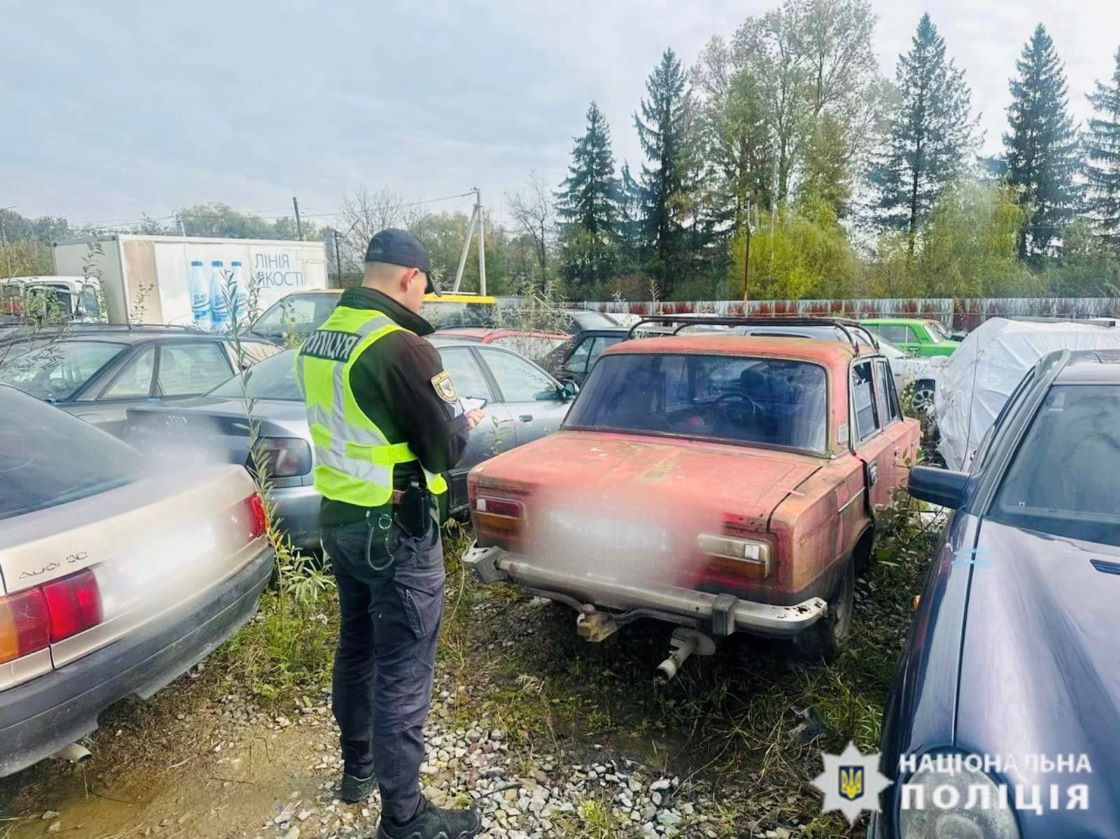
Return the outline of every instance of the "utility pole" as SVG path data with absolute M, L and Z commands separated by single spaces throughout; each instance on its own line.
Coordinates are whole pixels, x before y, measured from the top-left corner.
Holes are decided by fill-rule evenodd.
M 340 233 L 336 230 L 332 230 L 336 262 L 336 266 L 338 287 L 341 288 L 343 284 L 342 277 L 342 271 L 340 251 Z
M 486 278 L 484 232 L 484 217 L 481 199 L 480 190 L 476 187 L 471 190 L 475 195 L 476 199 L 468 225 L 466 238 L 461 253 L 453 288 L 453 293 L 459 292 L 467 258 L 476 228 L 478 233 L 480 295 L 486 295 Z
M 480 287 L 480 294 L 485 296 L 487 288 L 485 258 L 484 231 L 484 218 L 480 191 L 476 186 L 473 191 L 475 192 L 479 242 L 478 247 Z
M 299 240 L 303 241 L 303 234 L 298 202 L 297 198 L 294 195 L 292 199 L 294 209 L 295 219 L 297 227 L 297 235 Z
M 15 209 L 15 205 L 12 206 L 0 208 L 0 247 L 2 247 L 5 255 L 6 267 L 6 276 L 11 277 L 13 274 L 11 254 L 7 244 L 6 235 L 4 228 L 4 222 L 3 213 Z

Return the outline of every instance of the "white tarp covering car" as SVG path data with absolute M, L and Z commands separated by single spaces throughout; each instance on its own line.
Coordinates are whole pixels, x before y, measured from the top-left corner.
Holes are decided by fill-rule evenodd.
M 1060 350 L 1120 349 L 1120 321 L 1111 320 L 1038 322 L 992 318 L 970 333 L 940 371 L 935 396 L 935 411 L 941 438 L 938 449 L 949 469 L 964 470 L 993 422 L 1026 372 L 1048 353 Z

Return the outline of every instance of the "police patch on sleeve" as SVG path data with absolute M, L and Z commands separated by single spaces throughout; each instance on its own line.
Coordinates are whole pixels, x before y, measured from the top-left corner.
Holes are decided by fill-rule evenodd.
M 458 403 L 459 397 L 454 384 L 449 375 L 446 371 L 442 371 L 430 380 L 438 396 L 447 403 L 454 404 Z

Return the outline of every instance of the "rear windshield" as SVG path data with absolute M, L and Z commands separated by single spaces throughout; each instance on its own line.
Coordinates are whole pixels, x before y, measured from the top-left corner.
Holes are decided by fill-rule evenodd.
M 92 427 L 57 408 L 42 403 L 9 388 L 0 387 L 0 486 L 0 520 L 62 504 L 112 489 L 135 480 L 139 476 L 140 458 L 137 452 L 109 435 Z
M 563 337 L 557 337 L 530 335 L 509 335 L 499 337 L 491 341 L 492 345 L 508 348 L 539 363 L 549 356 L 551 352 L 566 343 L 567 339 Z
M 245 384 L 243 389 L 240 375 L 234 376 L 210 392 L 209 396 L 238 399 L 242 398 L 290 401 L 302 401 L 303 397 L 299 389 L 294 367 L 295 350 L 289 350 L 272 356 L 256 364 L 244 372 Z
M 565 427 L 673 435 L 767 445 L 818 452 L 825 451 L 827 390 L 824 368 L 810 363 L 780 359 L 705 355 L 645 353 L 606 355 L 599 360 L 565 422 Z
M 1120 385 L 1061 385 L 1052 387 L 1010 465 L 990 514 L 991 518 L 1018 527 L 1105 544 L 1120 545 L 1120 424 Z
M 14 347 L 0 366 L 0 383 L 11 385 L 39 399 L 68 400 L 111 360 L 126 349 L 125 344 L 97 341 L 72 340 L 55 342 L 21 354 Z
M 422 309 L 422 315 L 435 329 L 461 327 L 489 327 L 494 325 L 496 318 L 496 306 L 491 303 L 470 303 L 425 299 Z

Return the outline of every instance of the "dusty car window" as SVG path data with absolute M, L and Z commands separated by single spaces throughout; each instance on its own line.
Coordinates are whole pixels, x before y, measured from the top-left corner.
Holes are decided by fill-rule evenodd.
M 927 322 L 926 327 L 928 332 L 933 341 L 938 342 L 944 342 L 950 340 L 950 336 L 946 333 L 944 329 L 939 323 L 933 322 Z
M 235 375 L 210 392 L 207 396 L 237 399 L 247 397 L 251 399 L 265 399 L 285 401 L 302 401 L 303 397 L 300 391 L 294 368 L 295 350 L 280 353 L 258 363 L 244 372 L 245 384 L 242 389 L 241 374 Z
M 777 359 L 658 353 L 607 355 L 599 360 L 564 427 L 606 429 L 716 439 L 781 446 L 820 452 L 826 447 L 826 377 L 823 368 L 810 363 Z
M 492 393 L 479 364 L 468 348 L 440 348 L 439 352 L 445 368 L 455 386 L 459 397 L 477 399 L 492 399 Z
M 1007 472 L 991 512 L 991 518 L 1019 527 L 1107 544 L 1120 545 L 1120 466 L 1120 428 L 1114 419 L 1120 412 L 1120 387 L 1104 385 L 1053 386 L 1038 411 Z
M 222 347 L 216 343 L 202 343 L 198 344 L 167 345 L 161 348 L 158 378 L 158 384 L 164 396 L 175 396 L 196 395 L 206 392 L 227 379 L 231 372 L 229 360 Z
M 872 376 L 871 365 L 868 361 L 852 367 L 851 376 L 851 397 L 855 413 L 857 436 L 860 441 L 866 440 L 878 430 L 880 426 L 879 416 L 872 384 Z
M 11 385 L 39 399 L 67 400 L 111 360 L 126 349 L 125 344 L 91 341 L 62 341 L 47 345 L 10 359 L 0 368 L 0 382 Z
M 139 476 L 140 458 L 137 452 L 114 438 L 55 408 L 42 404 L 9 389 L 0 388 L 0 413 L 5 418 L 0 427 L 0 520 L 62 504 L 105 491 L 135 480 Z M 83 464 L 81 469 L 73 468 L 75 463 Z
M 485 362 L 497 383 L 505 402 L 523 402 L 543 400 L 556 400 L 557 390 L 551 378 L 533 365 L 510 353 L 484 349 L 480 351 Z
M 144 398 L 150 395 L 155 362 L 156 346 L 150 346 L 141 350 L 139 354 L 130 361 L 125 369 L 102 395 L 102 399 Z

